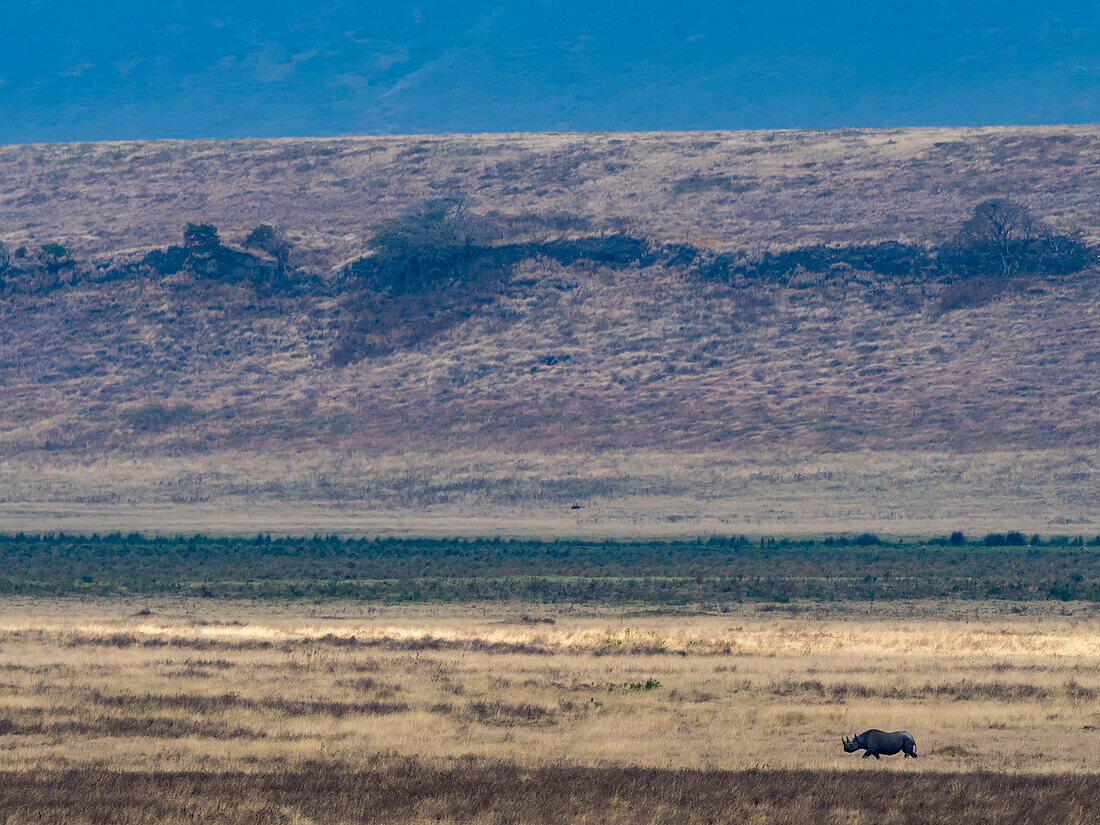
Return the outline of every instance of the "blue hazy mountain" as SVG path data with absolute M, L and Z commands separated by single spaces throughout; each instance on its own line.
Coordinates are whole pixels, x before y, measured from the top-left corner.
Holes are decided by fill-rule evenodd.
M 282 0 L 12 0 L 4 4 L 0 40 L 0 142 L 173 137 L 217 137 L 473 131 L 630 130 L 1090 122 L 1100 120 L 1100 3 L 931 0 L 820 2 L 724 2 L 635 0 L 628 2 L 425 0 L 416 3 Z

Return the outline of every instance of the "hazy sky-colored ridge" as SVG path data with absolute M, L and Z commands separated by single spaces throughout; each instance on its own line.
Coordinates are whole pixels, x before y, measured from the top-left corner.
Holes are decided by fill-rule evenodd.
M 345 0 L 170 0 L 166 2 L 28 0 L 5 10 L 5 29 L 0 42 L 0 143 L 78 140 L 553 130 L 651 130 L 1073 123 L 1100 122 L 1100 4 L 1089 2 L 979 2 L 851 0 L 847 2 L 716 2 L 704 0 L 614 2 L 446 0 L 380 3 Z

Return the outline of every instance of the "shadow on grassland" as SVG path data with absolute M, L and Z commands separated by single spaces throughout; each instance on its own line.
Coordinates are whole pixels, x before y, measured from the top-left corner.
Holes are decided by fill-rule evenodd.
M 415 760 L 385 760 L 356 771 L 320 764 L 269 773 L 128 773 L 102 769 L 7 773 L 0 782 L 0 809 L 13 821 L 88 823 L 184 822 L 257 823 L 304 821 L 383 823 L 441 822 L 556 823 L 573 821 L 685 823 L 774 822 L 1011 823 L 1034 822 L 1085 823 L 1100 790 L 1100 775 L 1011 775 L 988 773 L 918 773 L 875 764 L 853 772 L 798 770 L 709 771 L 555 766 L 534 769 L 469 759 L 439 767 Z

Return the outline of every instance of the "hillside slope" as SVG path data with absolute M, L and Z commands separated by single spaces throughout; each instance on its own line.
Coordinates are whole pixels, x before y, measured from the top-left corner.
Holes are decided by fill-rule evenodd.
M 1061 232 L 1099 238 L 1097 128 L 878 132 L 473 137 L 0 147 L 0 235 L 10 258 L 0 298 L 0 526 L 201 527 L 221 529 L 325 529 L 636 532 L 760 531 L 873 527 L 897 532 L 985 524 L 1060 532 L 1097 532 L 1097 435 L 1100 431 L 1100 282 L 1096 270 L 967 279 L 947 269 L 884 272 L 861 264 L 801 265 L 773 277 L 714 276 L 715 255 L 752 261 L 768 250 L 895 241 L 930 249 L 949 240 L 979 201 L 1012 196 Z M 345 264 L 369 253 L 385 224 L 435 198 L 455 196 L 496 257 L 445 282 L 382 288 Z M 290 242 L 285 275 L 274 281 L 275 256 L 243 245 L 248 232 L 261 222 L 282 226 Z M 229 246 L 171 248 L 188 221 L 215 223 Z

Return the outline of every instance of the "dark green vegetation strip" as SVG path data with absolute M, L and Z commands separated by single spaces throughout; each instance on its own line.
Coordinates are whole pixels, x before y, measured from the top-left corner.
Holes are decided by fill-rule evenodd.
M 217 597 L 274 598 L 333 597 L 397 602 L 502 601 L 686 604 L 807 599 L 826 601 L 933 598 L 1027 600 L 1100 600 L 1100 538 L 1029 539 L 1015 532 L 968 542 L 963 538 L 887 543 L 873 537 L 786 540 L 716 537 L 703 540 L 619 541 L 463 539 L 247 538 L 41 535 L 0 535 L 0 594 L 47 595 L 178 594 Z
M 716 771 L 554 766 L 534 769 L 472 760 L 441 767 L 410 760 L 392 760 L 355 771 L 323 764 L 269 773 L 131 773 L 98 769 L 5 773 L 0 782 L 0 810 L 16 822 L 117 823 L 170 823 L 203 821 L 233 824 L 308 821 L 334 823 L 409 823 L 413 822 L 546 823 L 585 821 L 612 823 L 695 823 L 868 821 L 898 823 L 986 823 L 990 825 L 1049 822 L 1071 825 L 1095 821 L 1095 800 L 1100 797 L 1100 775 L 1009 775 L 993 773 L 923 773 L 885 771 L 873 764 L 852 772 L 802 770 Z

